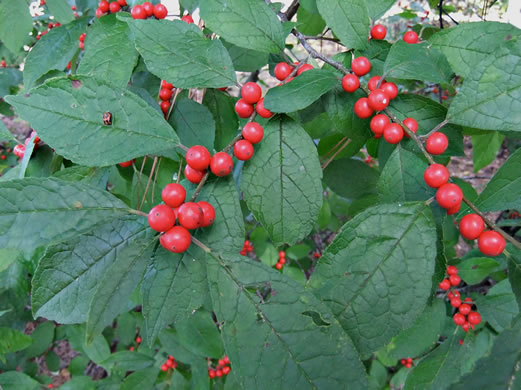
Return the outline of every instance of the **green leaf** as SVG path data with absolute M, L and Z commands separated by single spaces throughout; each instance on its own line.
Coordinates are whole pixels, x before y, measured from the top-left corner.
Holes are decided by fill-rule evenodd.
M 116 19 L 116 15 L 112 14 L 98 19 L 89 29 L 86 37 L 84 54 L 77 71 L 80 74 L 87 74 L 96 77 L 101 80 L 111 80 L 112 83 L 121 88 L 126 88 L 131 75 L 138 58 L 138 54 L 133 43 L 129 37 L 130 29 L 126 23 Z
M 321 14 L 309 12 L 302 6 L 298 8 L 297 15 L 297 24 L 296 28 L 302 33 L 308 35 L 317 35 L 321 34 L 324 29 L 326 24 L 320 15 Z
M 55 327 L 52 321 L 47 321 L 42 323 L 35 329 L 31 335 L 33 342 L 26 351 L 27 358 L 35 357 L 43 354 L 51 345 L 54 340 L 55 331 Z
M 492 132 L 488 132 L 481 134 L 473 134 L 472 137 L 473 154 L 472 152 L 474 167 L 474 172 L 478 171 L 494 161 L 500 149 L 504 139 L 504 135 L 496 131 Z
M 82 376 L 77 376 L 68 381 L 59 387 L 62 390 L 91 390 L 95 388 L 103 388 L 102 386 L 96 387 L 96 383 L 92 379 L 91 377 L 84 375 L 80 375 Z
M 35 380 L 29 376 L 23 373 L 16 371 L 9 371 L 0 374 L 0 385 L 3 390 L 36 390 L 41 388 L 40 384 Z
M 519 62 L 521 55 L 521 39 L 513 39 L 498 48 L 479 63 L 473 65 L 472 72 L 465 78 L 465 82 L 452 102 L 448 112 L 448 120 L 453 123 L 480 129 L 506 131 L 520 131 L 519 124 L 515 113 L 521 111 L 521 100 L 519 96 L 521 89 L 521 66 Z
M 343 197 L 350 199 L 357 199 L 369 194 L 376 194 L 377 190 L 376 186 L 379 176 L 378 171 L 370 167 L 358 159 L 340 159 L 330 163 L 324 171 L 324 181 L 334 192 Z
M 143 369 L 152 366 L 155 362 L 154 358 L 142 353 L 137 352 L 125 351 L 122 351 L 111 354 L 109 358 L 100 363 L 101 366 L 106 367 L 110 367 L 114 365 L 119 369 L 126 371 L 135 371 Z
M 39 246 L 48 244 L 58 239 L 63 240 L 72 238 L 97 223 L 106 221 L 128 213 L 128 207 L 108 192 L 100 190 L 77 183 L 70 183 L 52 178 L 29 178 L 22 180 L 16 180 L 0 182 L 0 248 L 20 249 L 27 257 Z
M 225 148 L 237 134 L 239 125 L 237 116 L 234 109 L 235 100 L 227 94 L 215 89 L 208 89 L 205 94 L 203 100 L 203 104 L 209 109 L 213 116 L 215 123 L 215 138 L 214 145 L 216 150 L 221 150 Z
M 262 264 L 245 260 L 241 257 L 230 257 L 225 260 L 211 255 L 207 262 L 210 289 L 216 318 L 222 323 L 221 332 L 227 354 L 233 365 L 232 373 L 243 389 L 259 388 L 326 389 L 367 388 L 366 375 L 350 339 L 341 329 L 330 312 L 300 284 Z
M 293 244 L 308 234 L 314 225 L 320 211 L 323 197 L 321 180 L 322 174 L 315 145 L 310 138 L 298 124 L 286 117 L 280 116 L 273 119 L 264 127 L 265 135 L 263 141 L 256 146 L 255 158 L 247 162 L 244 167 L 241 179 L 241 189 L 244 194 L 244 199 L 257 220 L 264 226 L 273 242 L 277 246 L 283 243 Z
M 199 7 L 199 0 L 179 0 L 180 5 L 186 10 L 191 13 L 197 8 Z
M 428 168 L 428 164 L 416 154 L 406 150 L 398 146 L 389 158 L 382 171 L 378 183 L 378 193 L 382 201 L 388 202 L 428 200 L 434 194 L 434 190 L 429 188 L 425 183 L 423 176 L 424 171 Z
M 1 120 L 0 121 L 0 141 L 15 141 L 16 143 L 16 139 L 12 134 Z
M 271 88 L 266 95 L 264 102 L 265 107 L 271 111 L 280 113 L 285 112 L 294 112 L 305 108 L 314 102 L 340 82 L 337 75 L 332 72 L 320 69 L 313 69 L 303 73 L 290 82 L 277 87 Z
M 6 95 L 10 94 L 12 88 L 16 87 L 20 84 L 22 84 L 22 73 L 20 70 L 12 68 L 0 68 L 0 97 L 2 98 Z
M 474 72 L 477 64 L 488 58 L 493 51 L 500 45 L 508 41 L 513 37 L 521 35 L 521 31 L 511 24 L 495 22 L 476 22 L 472 23 L 462 23 L 453 27 L 440 30 L 429 38 L 429 42 L 443 53 L 454 70 L 456 74 L 460 75 L 466 78 Z
M 348 2 L 341 0 L 316 0 L 317 7 L 321 15 L 329 26 L 347 48 L 352 49 L 364 49 L 367 45 L 370 25 L 367 5 L 365 0 L 352 0 Z
M 512 327 L 502 332 L 495 340 L 491 352 L 479 360 L 476 364 L 474 370 L 461 378 L 457 383 L 450 387 L 450 390 L 465 390 L 469 389 L 478 390 L 488 390 L 519 389 L 519 384 L 518 370 L 521 358 L 521 323 L 518 317 Z
M 65 0 L 47 0 L 46 4 L 49 10 L 49 13 L 54 16 L 55 20 L 63 24 L 69 23 L 74 20 L 74 16 L 70 4 Z
M 187 98 L 180 98 L 176 102 L 169 121 L 176 130 L 181 142 L 184 146 L 189 147 L 196 145 L 200 145 L 204 146 L 210 151 L 214 149 L 215 126 L 215 122 L 211 113 L 207 107 Z
M 396 78 L 411 80 L 425 80 L 437 83 L 442 83 L 449 82 L 453 73 L 447 60 L 443 54 L 438 50 L 432 47 L 427 42 L 416 44 L 409 44 L 399 39 L 391 48 L 387 57 L 384 68 L 384 73 L 385 77 Z
M 53 351 L 49 351 L 45 356 L 45 362 L 49 371 L 54 372 L 55 372 L 59 371 L 60 365 L 60 359 L 57 354 Z
M 370 75 L 379 75 L 383 74 L 384 70 L 385 62 L 388 55 L 389 51 L 392 46 L 388 41 L 382 40 L 376 40 L 370 39 L 369 43 L 367 48 L 363 50 L 354 52 L 356 56 L 362 55 L 369 59 L 371 64 L 371 68 Z M 352 59 L 349 55 L 349 61 Z M 346 59 L 344 62 L 348 61 Z
M 80 236 L 76 233 L 74 237 L 68 241 L 48 247 L 40 262 L 32 281 L 32 308 L 34 316 L 41 316 L 62 323 L 77 323 L 86 321 L 88 308 L 101 280 L 111 265 L 115 263 L 120 252 L 128 253 L 128 247 L 132 250 L 135 246 L 133 242 L 146 236 L 149 231 L 146 219 L 142 217 L 129 216 L 123 218 L 113 219 Z
M 133 20 L 128 17 L 124 19 L 129 25 L 135 38 L 136 48 L 144 59 L 148 70 L 157 76 L 172 83 L 179 88 L 205 87 L 217 88 L 236 84 L 236 78 L 231 59 L 227 51 L 219 40 L 211 40 L 204 37 L 199 27 L 179 20 L 170 21 L 166 20 Z M 167 43 L 164 37 L 168 37 Z
M 367 6 L 369 13 L 369 18 L 374 21 L 378 20 L 382 16 L 386 13 L 385 12 L 396 2 L 393 0 L 367 0 Z
M 257 51 L 237 46 L 223 40 L 222 42 L 224 46 L 228 51 L 234 65 L 235 71 L 253 72 L 261 68 L 268 63 L 269 54 L 264 52 Z
M 175 327 L 180 344 L 184 346 L 193 353 L 204 358 L 208 357 L 220 359 L 224 354 L 224 350 L 219 331 L 212 317 L 212 313 L 201 310 L 197 310 L 190 317 L 186 317 L 177 322 Z
M 111 165 L 138 157 L 163 151 L 169 147 L 174 148 L 179 142 L 177 135 L 164 119 L 162 115 L 147 104 L 135 94 L 89 76 L 75 76 L 50 79 L 43 85 L 33 89 L 29 95 L 9 96 L 6 100 L 15 107 L 19 115 L 30 123 L 40 137 L 61 155 L 79 164 L 87 166 L 102 166 Z M 103 121 L 104 112 L 112 112 L 112 125 L 105 125 Z
M 509 327 L 513 320 L 519 313 L 519 308 L 508 279 L 506 279 L 493 286 L 488 292 L 486 296 L 479 296 L 476 300 L 476 304 L 484 322 L 488 322 L 497 332 L 502 332 L 505 328 Z
M 284 45 L 285 37 L 281 23 L 271 8 L 264 1 L 250 0 L 201 0 L 200 8 L 201 16 L 209 28 L 220 35 L 226 40 L 238 46 L 258 51 L 270 53 L 278 53 L 284 49 Z
M 32 30 L 32 18 L 30 14 L 28 5 L 26 1 L 18 0 L 0 0 L 0 36 L 2 41 L 9 50 L 14 53 L 18 53 L 23 45 L 29 37 L 29 34 Z
M 120 390 L 131 390 L 140 389 L 145 390 L 152 389 L 155 382 L 159 373 L 159 369 L 156 367 L 150 367 L 133 373 L 126 377 L 121 385 Z
M 475 257 L 471 258 L 468 258 L 457 264 L 459 276 L 469 285 L 479 284 L 484 279 L 493 272 L 499 271 L 501 267 L 499 262 L 493 259 L 485 257 Z
M 430 208 L 424 203 L 400 203 L 379 205 L 366 209 L 344 225 L 332 243 L 323 254 L 310 280 L 310 285 L 318 297 L 328 304 L 346 332 L 350 335 L 358 349 L 364 357 L 389 341 L 403 329 L 409 327 L 422 312 L 430 296 L 436 251 L 436 231 Z M 395 288 L 407 285 L 407 289 Z
M 31 89 L 36 81 L 51 70 L 56 70 L 63 71 L 78 50 L 78 40 L 80 36 L 86 29 L 88 18 L 82 18 L 60 28 L 51 30 L 39 40 L 27 56 L 24 68 L 24 86 L 26 90 Z
M 511 284 L 511 287 L 516 298 L 519 307 L 521 308 L 521 251 L 514 247 L 510 247 L 509 250 L 509 255 L 507 256 L 508 264 L 508 277 Z
M 479 196 L 475 204 L 481 211 L 494 211 L 512 209 L 521 209 L 521 198 L 519 194 L 521 191 L 521 175 L 519 175 L 521 168 L 521 148 L 514 152 L 503 165 L 499 169 L 487 185 L 485 189 Z
M 6 354 L 11 353 L 25 349 L 30 346 L 33 341 L 31 337 L 15 330 L 10 328 L 0 327 L 0 358 Z

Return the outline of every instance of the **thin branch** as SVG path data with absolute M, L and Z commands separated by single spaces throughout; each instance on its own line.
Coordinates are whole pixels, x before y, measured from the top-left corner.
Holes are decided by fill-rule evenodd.
M 141 205 L 138 205 L 138 209 L 139 211 L 142 207 L 145 201 L 147 193 L 149 189 L 151 183 L 152 177 L 154 173 L 155 167 L 158 161 L 158 157 L 156 156 L 155 155 L 153 162 L 149 177 L 148 178 L 147 184 L 141 203 Z
M 147 217 L 148 217 L 148 214 L 139 210 L 132 209 L 128 209 L 128 212 L 131 214 Z
M 140 192 L 141 184 L 141 179 L 145 164 L 147 157 L 148 156 L 144 156 L 140 170 L 138 175 L 138 179 L 136 195 L 136 202 L 139 207 Z
M 329 150 L 324 156 L 325 157 L 326 157 L 331 153 L 344 142 L 347 138 L 347 136 L 344 136 L 338 143 L 334 145 L 334 147 Z
M 444 28 L 443 23 L 443 16 L 442 18 L 443 12 L 443 0 L 440 0 L 438 7 L 439 7 L 439 17 L 440 29 L 442 29 Z
M 299 6 L 299 0 L 293 0 L 293 1 L 289 6 L 285 13 L 286 18 L 288 21 L 292 19 L 295 14 L 297 13 Z
M 193 242 L 204 251 L 207 253 L 211 253 L 211 249 L 204 244 L 192 235 L 191 239 L 192 241 Z
M 179 163 L 179 167 L 178 174 L 176 179 L 176 183 L 179 184 L 182 170 L 183 163 L 183 159 L 182 156 Z
M 160 157 L 158 163 L 157 169 L 155 171 L 155 176 L 153 181 L 152 190 L 152 201 L 155 197 L 154 198 L 155 193 L 155 186 L 157 181 L 158 173 L 160 168 L 161 160 L 162 162 L 162 157 Z
M 345 147 L 350 143 L 351 139 L 347 139 L 344 143 L 322 166 L 322 170 L 324 170 Z
M 446 119 L 440 123 L 429 132 L 425 134 L 420 136 L 419 138 L 422 139 L 428 138 L 430 135 L 438 131 L 450 122 Z

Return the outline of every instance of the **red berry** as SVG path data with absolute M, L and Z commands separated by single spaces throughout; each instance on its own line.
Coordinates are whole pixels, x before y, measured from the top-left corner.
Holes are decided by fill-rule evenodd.
M 394 99 L 398 94 L 398 90 L 397 85 L 391 82 L 385 82 L 387 83 L 382 84 L 380 88 L 387 94 L 390 100 Z
M 259 85 L 253 82 L 248 82 L 241 88 L 241 92 L 242 100 L 249 104 L 254 104 L 258 102 L 262 96 L 262 91 Z
M 433 188 L 437 188 L 447 183 L 449 179 L 450 175 L 448 169 L 444 166 L 440 164 L 433 164 L 427 168 L 424 173 L 424 180 L 428 186 Z
M 407 361 L 406 359 L 401 359 L 401 361 L 400 361 L 402 365 L 404 365 L 408 362 Z
M 168 371 L 169 367 L 165 364 L 162 364 L 161 366 L 161 370 L 165 372 Z
M 276 264 L 275 267 L 277 270 L 281 270 L 283 268 L 283 264 L 279 262 L 279 263 Z
M 469 314 L 471 310 L 471 306 L 465 303 L 461 305 L 458 310 L 463 315 L 467 315 Z
M 468 322 L 472 325 L 478 325 L 480 322 L 481 324 L 482 319 L 481 315 L 477 312 L 469 312 L 468 315 Z
M 13 152 L 17 157 L 22 158 L 24 157 L 26 148 L 24 145 L 18 144 L 14 147 Z
M 453 293 L 454 297 L 460 298 L 460 293 L 456 290 L 454 290 Z
M 284 251 L 279 251 L 279 257 L 284 258 L 286 256 Z
M 211 369 L 209 369 L 208 372 L 208 376 L 211 378 L 215 378 L 216 374 L 215 370 Z
M 168 101 L 171 99 L 173 92 L 171 89 L 165 88 L 161 88 L 159 95 L 160 99 L 164 101 Z
M 363 97 L 363 98 L 358 99 L 354 106 L 354 111 L 356 115 L 360 118 L 365 119 L 370 117 L 374 112 L 374 110 L 370 107 L 368 98 Z
M 152 3 L 148 1 L 147 1 L 143 3 L 142 2 L 142 6 L 144 10 L 146 13 L 147 17 L 150 17 L 154 15 L 154 7 Z
M 228 375 L 231 370 L 231 368 L 227 366 L 226 366 L 222 368 L 222 371 L 224 375 Z
M 469 240 L 473 240 L 478 238 L 484 230 L 485 226 L 483 219 L 479 215 L 475 214 L 468 214 L 463 217 L 460 222 L 459 227 L 460 232 L 463 237 Z
M 456 214 L 460 211 L 461 207 L 461 203 L 457 204 L 457 205 L 446 210 L 447 215 L 452 215 Z
M 377 89 L 377 86 L 380 81 L 381 77 L 379 76 L 372 76 L 368 82 L 368 87 L 370 91 Z M 385 82 L 385 80 L 383 80 L 381 84 L 383 85 Z
M 429 136 L 426 142 L 426 149 L 430 154 L 435 155 L 439 155 L 445 152 L 448 146 L 448 139 L 445 134 L 439 132 L 435 132 Z
M 190 245 L 191 241 L 191 236 L 188 230 L 181 226 L 175 226 L 169 230 L 160 237 L 160 243 L 163 247 L 165 249 L 174 253 L 181 253 L 187 250 Z
M 444 279 L 443 281 L 439 283 L 439 288 L 445 291 L 449 290 L 451 286 L 450 281 L 448 279 Z
M 235 110 L 239 116 L 239 117 L 243 118 L 247 118 L 251 116 L 252 115 L 254 111 L 254 107 L 243 99 L 239 99 L 236 103 L 235 106 Z
M 418 123 L 415 119 L 411 118 L 406 118 L 403 122 L 404 125 L 410 130 L 414 133 L 416 134 L 418 129 Z M 406 131 L 405 134 L 405 136 L 409 137 L 409 136 Z
M 376 111 L 381 111 L 385 109 L 388 105 L 390 101 L 387 95 L 383 90 L 379 89 L 375 89 L 374 91 L 370 92 L 368 99 L 369 100 L 369 104 L 372 109 Z
M 224 366 L 225 365 L 224 360 L 220 359 L 218 361 L 218 365 L 220 366 Z
M 449 280 L 452 286 L 458 286 L 461 282 L 461 278 L 457 275 L 450 275 Z
M 281 81 L 285 80 L 291 73 L 293 69 L 290 65 L 284 62 L 280 62 L 275 66 L 274 70 L 274 74 L 277 79 Z
M 130 160 L 130 161 L 123 162 L 119 164 L 121 167 L 126 168 L 132 165 L 133 161 L 134 160 Z
M 452 292 L 450 290 L 447 295 L 450 301 L 451 300 L 453 299 L 456 298 Z
M 458 274 L 458 270 L 456 266 L 452 266 L 452 265 L 447 267 L 447 274 L 450 275 L 456 275 Z
M 230 364 L 230 361 L 227 355 L 226 354 L 223 358 L 225 364 L 228 365 Z M 248 242 L 249 244 L 249 241 Z
M 147 14 L 142 5 L 136 5 L 132 8 L 131 13 L 131 15 L 133 19 L 145 19 L 147 18 Z
M 297 71 L 296 75 L 298 76 L 303 73 L 309 70 L 313 69 L 313 66 L 309 64 L 305 64 L 301 66 L 300 66 Z
M 352 74 L 348 74 L 343 77 L 342 82 L 342 87 L 345 91 L 350 93 L 354 92 L 359 88 L 360 84 L 359 78 L 356 75 Z
M 211 171 L 217 176 L 221 177 L 226 176 L 232 172 L 233 168 L 233 161 L 230 155 L 224 152 L 218 152 L 211 158 L 210 167 Z
M 110 8 L 110 5 L 108 1 L 104 0 L 103 0 L 98 3 L 98 9 L 99 9 L 104 13 L 108 12 Z
M 457 308 L 461 306 L 462 304 L 461 299 L 459 298 L 452 298 L 450 302 L 453 307 Z
M 180 19 L 183 21 L 187 23 L 188 24 L 193 24 L 194 22 L 194 21 L 191 15 L 189 14 L 185 15 Z
M 358 76 L 363 76 L 369 72 L 371 68 L 371 65 L 369 60 L 365 57 L 357 57 L 352 61 L 352 65 L 351 66 L 354 73 Z
M 462 326 L 461 324 L 463 330 L 466 332 L 468 332 L 470 328 L 470 326 L 469 322 L 465 322 Z
M 121 7 L 118 2 L 111 2 L 109 6 L 109 9 L 111 13 L 116 13 L 120 11 L 121 9 Z
M 217 369 L 216 372 L 216 376 L 218 377 L 222 377 L 223 373 L 221 369 Z
M 377 40 L 381 40 L 385 39 L 386 33 L 387 35 L 387 31 L 386 27 L 380 24 L 377 24 L 373 26 L 370 33 L 372 38 Z
M 208 168 L 209 164 L 210 164 L 211 156 L 208 150 L 204 146 L 196 145 L 188 149 L 186 153 L 186 161 L 189 166 L 194 169 L 201 171 L 203 171 Z
M 263 127 L 256 122 L 249 122 L 244 126 L 242 130 L 242 134 L 243 138 L 253 144 L 255 144 L 259 143 L 262 139 L 264 135 Z
M 173 84 L 169 83 L 165 80 L 162 80 L 161 83 L 161 88 L 173 89 L 174 88 Z M 160 5 L 159 3 L 158 5 Z
M 407 368 L 411 368 L 412 367 L 412 363 L 407 362 L 405 366 Z
M 418 35 L 416 32 L 412 31 L 408 31 L 403 35 L 403 39 L 406 43 L 413 44 L 418 43 Z
M 136 341 L 138 344 L 142 342 L 142 338 L 139 336 L 137 336 L 136 339 Z
M 174 368 L 174 362 L 175 361 L 168 359 L 165 364 L 170 368 Z
M 402 139 L 404 134 L 403 128 L 399 124 L 395 123 L 391 123 L 385 127 L 384 130 L 384 139 L 391 144 L 395 144 L 399 143 Z
M 79 47 L 82 51 L 84 48 L 84 42 L 80 42 L 79 45 Z
M 167 16 L 168 12 L 167 8 L 163 5 L 161 4 L 157 4 L 154 6 L 154 10 L 153 12 L 154 16 L 158 19 L 163 19 Z
M 253 146 L 249 141 L 245 140 L 240 140 L 235 143 L 234 148 L 234 154 L 236 158 L 243 161 L 247 161 L 248 160 L 253 156 L 254 150 Z
M 162 111 L 165 115 L 167 114 L 170 108 L 170 102 L 168 101 L 161 101 L 160 106 L 160 107 Z
M 117 0 L 120 6 L 122 7 L 127 6 L 127 4 L 126 0 Z
M 178 220 L 180 225 L 187 229 L 191 230 L 196 229 L 202 225 L 203 221 L 203 212 L 201 208 L 198 204 L 192 202 L 188 202 L 183 204 L 179 207 L 178 214 Z
M 282 264 L 285 264 L 286 263 L 286 259 L 283 257 L 281 257 L 278 262 Z
M 214 208 L 210 203 L 203 201 L 199 201 L 197 204 L 201 209 L 203 213 L 203 219 L 201 225 L 201 227 L 207 227 L 212 225 L 215 219 L 216 213 Z
M 478 246 L 480 250 L 484 255 L 489 256 L 497 256 L 502 253 L 505 248 L 506 243 L 502 235 L 494 231 L 485 231 L 479 236 L 478 241 Z
M 151 228 L 156 231 L 160 232 L 164 232 L 170 229 L 174 226 L 175 222 L 175 215 L 173 210 L 169 206 L 165 205 L 158 205 L 151 209 L 148 215 L 148 221 Z
M 96 11 L 96 17 L 99 18 L 105 14 L 100 8 L 97 8 Z M 43 36 L 44 35 L 48 32 L 44 31 L 41 35 Z
M 86 33 L 82 33 L 79 38 L 79 41 L 84 42 L 86 35 Z
M 386 115 L 382 114 L 379 114 L 374 116 L 371 120 L 370 124 L 370 128 L 373 132 L 374 133 L 376 138 L 382 137 L 385 127 L 390 124 L 390 120 L 389 119 Z
M 185 167 L 184 173 L 187 180 L 195 184 L 200 183 L 205 174 L 205 171 L 202 171 L 191 168 L 188 164 Z
M 263 118 L 271 118 L 273 115 L 273 113 L 264 107 L 263 101 L 264 103 L 264 98 L 261 98 L 257 104 L 256 103 L 256 108 L 257 114 L 261 116 Z
M 455 324 L 460 326 L 464 324 L 466 321 L 465 317 L 463 314 L 457 313 L 453 315 L 453 320 Z
M 458 205 L 461 203 L 463 196 L 461 189 L 455 184 L 451 183 L 447 183 L 438 188 L 436 195 L 436 199 L 439 205 L 445 209 L 449 209 Z
M 170 183 L 163 188 L 161 195 L 163 202 L 167 205 L 172 208 L 176 208 L 183 204 L 186 198 L 186 191 L 184 187 L 180 184 L 176 183 Z

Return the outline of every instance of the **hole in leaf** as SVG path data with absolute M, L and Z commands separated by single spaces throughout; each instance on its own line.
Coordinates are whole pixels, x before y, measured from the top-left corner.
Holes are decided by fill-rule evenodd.
M 302 313 L 302 315 L 310 317 L 315 324 L 315 325 L 320 326 L 330 326 L 330 323 L 326 322 L 318 312 L 314 311 L 306 311 Z

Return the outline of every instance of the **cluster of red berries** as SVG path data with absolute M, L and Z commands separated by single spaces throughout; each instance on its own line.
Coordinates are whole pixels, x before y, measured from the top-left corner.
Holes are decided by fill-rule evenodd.
M 86 37 L 86 33 L 82 33 L 79 38 L 79 47 L 82 51 L 84 48 L 84 41 Z
M 102 0 L 98 3 L 98 7 L 96 10 L 96 17 L 99 18 L 107 14 L 120 12 L 122 8 L 123 7 L 127 6 L 127 4 L 126 0 L 116 0 L 109 3 L 110 2 L 106 0 Z
M 459 326 L 467 333 L 470 328 L 474 329 L 474 326 L 481 323 L 481 315 L 476 311 L 472 311 L 472 299 L 469 297 L 465 298 L 463 302 L 461 300 L 460 292 L 452 288 L 457 286 L 461 283 L 461 279 L 458 275 L 458 269 L 454 266 L 447 266 L 447 276 L 439 285 L 440 289 L 448 292 L 448 297 L 452 306 L 458 310 L 458 312 L 454 314 L 453 319 L 454 323 Z
M 161 101 L 160 106 L 161 109 L 166 119 L 169 110 L 171 105 L 171 100 L 173 95 L 173 91 L 174 87 L 173 84 L 169 83 L 165 80 L 161 80 L 161 88 L 159 93 L 159 97 Z
M 177 368 L 178 363 L 177 362 L 173 356 L 169 355 L 165 363 L 161 365 L 161 370 L 165 372 L 169 371 L 170 369 L 174 370 L 173 369 Z
M 290 76 L 297 67 L 296 75 L 294 76 L 296 77 L 309 70 L 313 69 L 313 66 L 309 64 L 300 64 L 299 62 L 295 62 L 293 66 L 289 64 L 284 62 L 280 62 L 275 66 L 274 70 L 274 74 L 277 79 L 283 83 L 287 83 L 291 82 L 294 78 Z
M 400 363 L 407 368 L 411 368 L 413 364 L 413 362 L 412 358 L 405 358 L 400 360 Z
M 221 377 L 224 375 L 228 375 L 231 370 L 229 357 L 225 356 L 223 358 L 218 360 L 218 363 L 215 369 L 209 367 L 208 372 L 208 376 L 212 379 L 216 377 Z
M 25 140 L 24 145 L 18 144 L 14 147 L 13 152 L 15 155 L 21 159 L 23 159 L 24 155 L 25 155 L 26 147 L 30 140 L 33 135 L 35 136 L 33 143 L 35 144 L 34 149 L 37 149 L 39 145 L 40 140 L 41 139 L 37 136 L 35 131 L 32 131 L 30 136 Z
M 136 344 L 138 345 L 142 342 L 142 338 L 139 336 L 137 336 L 135 340 Z M 134 346 L 130 346 L 129 349 L 130 351 L 134 351 Z
M 36 40 L 40 40 L 42 36 L 46 35 L 51 29 L 56 28 L 61 26 L 62 25 L 58 22 L 55 23 L 51 22 L 47 24 L 47 30 L 40 32 L 39 31 L 36 37 Z
M 274 115 L 269 110 L 265 109 L 263 104 L 264 98 L 262 98 L 262 91 L 259 85 L 253 82 L 247 82 L 241 89 L 241 99 L 238 100 L 235 105 L 235 110 L 239 117 L 244 118 L 249 118 L 254 112 L 256 110 L 258 115 L 264 118 L 269 118 Z
M 249 253 L 253 253 L 254 249 L 252 244 L 251 241 L 247 240 L 245 240 L 242 250 L 241 249 L 240 253 L 242 256 L 246 256 Z
M 279 259 L 275 266 L 275 267 L 277 270 L 281 270 L 286 262 L 286 256 L 284 251 L 279 251 Z
M 163 19 L 167 16 L 168 12 L 166 7 L 160 3 L 154 6 L 152 3 L 147 1 L 140 5 L 135 5 L 131 11 L 131 15 L 133 19 L 147 19 L 151 17 L 155 17 L 157 19 Z
M 191 236 L 188 230 L 193 230 L 202 227 L 207 227 L 213 224 L 215 217 L 215 210 L 213 206 L 206 201 L 192 202 L 185 202 L 186 196 L 186 191 L 184 187 L 177 183 L 171 183 L 164 187 L 161 195 L 162 199 L 165 204 L 158 205 L 151 209 L 148 215 L 148 221 L 151 228 L 156 231 L 165 233 L 160 236 L 160 243 L 165 249 L 175 253 L 181 253 L 187 250 L 191 242 Z M 174 226 L 177 220 L 180 225 Z

